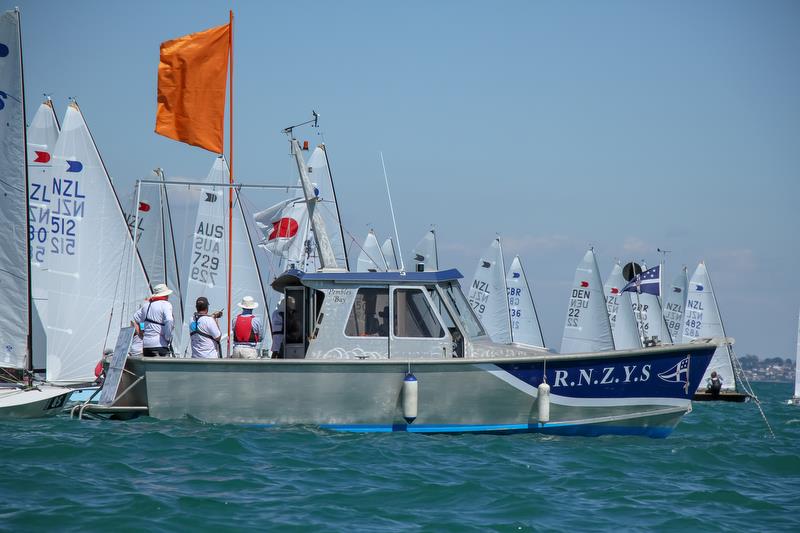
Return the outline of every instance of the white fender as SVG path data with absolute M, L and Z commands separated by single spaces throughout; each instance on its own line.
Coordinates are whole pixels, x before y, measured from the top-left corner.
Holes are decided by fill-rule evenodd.
M 416 377 L 413 374 L 409 373 L 404 378 L 402 390 L 402 403 L 403 415 L 407 422 L 410 423 L 416 419 L 418 412 L 418 382 Z
M 550 386 L 544 382 L 537 387 L 538 393 L 537 405 L 538 409 L 538 419 L 540 423 L 547 423 L 550 419 Z

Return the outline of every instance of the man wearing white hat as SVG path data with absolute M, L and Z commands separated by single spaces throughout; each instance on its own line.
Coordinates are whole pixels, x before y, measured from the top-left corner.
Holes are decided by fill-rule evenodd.
M 153 287 L 153 292 L 146 306 L 141 307 L 134 315 L 133 319 L 143 333 L 143 356 L 147 357 L 160 356 L 169 356 L 174 324 L 172 305 L 167 298 L 173 291 L 168 288 L 166 284 L 158 284 Z
M 237 315 L 232 321 L 232 327 L 234 343 L 231 358 L 255 359 L 258 358 L 257 346 L 261 341 L 263 337 L 263 325 L 260 318 L 253 314 L 253 310 L 257 308 L 259 304 L 250 296 L 243 296 L 242 301 L 237 304 L 242 310 L 241 314 Z

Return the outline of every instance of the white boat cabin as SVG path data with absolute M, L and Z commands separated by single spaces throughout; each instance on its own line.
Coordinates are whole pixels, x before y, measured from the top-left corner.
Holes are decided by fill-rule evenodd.
M 322 272 L 308 273 L 297 270 L 286 271 L 272 283 L 273 289 L 284 295 L 284 340 L 281 356 L 288 359 L 304 358 L 309 359 L 434 359 L 468 357 L 474 356 L 473 340 L 484 341 L 489 339 L 469 306 L 458 281 L 462 276 L 456 269 L 431 272 Z

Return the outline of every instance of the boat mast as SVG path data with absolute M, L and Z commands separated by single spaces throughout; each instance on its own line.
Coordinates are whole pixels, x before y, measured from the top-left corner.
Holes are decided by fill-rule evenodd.
M 21 19 L 19 9 L 14 9 L 17 19 L 19 46 L 20 78 L 22 118 L 23 144 L 24 184 L 26 223 L 26 238 L 25 238 L 27 270 L 27 321 L 28 325 L 27 330 L 27 340 L 26 338 L 27 351 L 25 367 L 28 371 L 33 372 L 33 342 L 32 337 L 33 310 L 31 278 L 30 241 L 27 237 L 30 233 L 31 229 L 30 224 L 30 216 L 27 216 L 30 211 L 28 159 L 27 136 L 27 125 L 25 103 L 25 90 L 21 28 Z
M 388 176 L 385 165 L 383 154 L 384 153 L 380 152 L 380 157 L 382 165 L 386 186 L 389 203 L 394 229 L 395 235 L 398 245 L 398 249 L 402 250 L 402 248 L 399 239 L 399 234 L 397 228 L 394 210 L 389 187 Z M 405 270 L 402 251 L 400 254 L 400 271 L 405 273 Z
M 323 152 L 325 155 L 326 164 L 331 185 L 331 189 L 334 201 L 338 222 L 344 256 L 345 266 L 344 264 L 345 269 L 349 271 L 349 259 L 347 249 L 345 242 L 344 230 L 340 211 L 333 178 L 326 145 L 324 141 L 321 145 Z M 316 112 L 312 111 L 315 117 L 320 117 Z
M 230 26 L 229 37 L 229 147 L 229 184 L 234 184 L 234 161 L 233 163 L 234 149 L 233 118 L 234 107 L 233 105 L 234 95 L 234 61 L 233 44 L 234 20 L 233 11 L 229 10 L 229 22 Z M 233 197 L 234 191 L 233 187 L 229 187 L 228 254 L 227 285 L 227 355 L 230 356 L 231 350 L 231 327 L 232 283 L 232 243 L 233 231 L 232 227 Z
M 506 318 L 509 330 L 509 337 L 512 343 L 514 342 L 514 337 L 510 313 L 510 306 L 507 281 L 507 271 L 505 268 L 502 246 L 499 236 L 496 237 L 500 253 L 500 263 L 503 282 L 503 286 L 505 293 L 504 297 L 505 301 Z

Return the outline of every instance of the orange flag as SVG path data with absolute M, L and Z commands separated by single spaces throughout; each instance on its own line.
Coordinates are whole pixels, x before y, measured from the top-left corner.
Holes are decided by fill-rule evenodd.
M 224 148 L 224 120 L 228 61 L 231 43 L 230 34 L 231 24 L 225 25 L 162 42 L 160 49 L 160 61 L 158 75 L 157 111 L 155 130 L 158 134 L 217 153 L 222 153 Z

